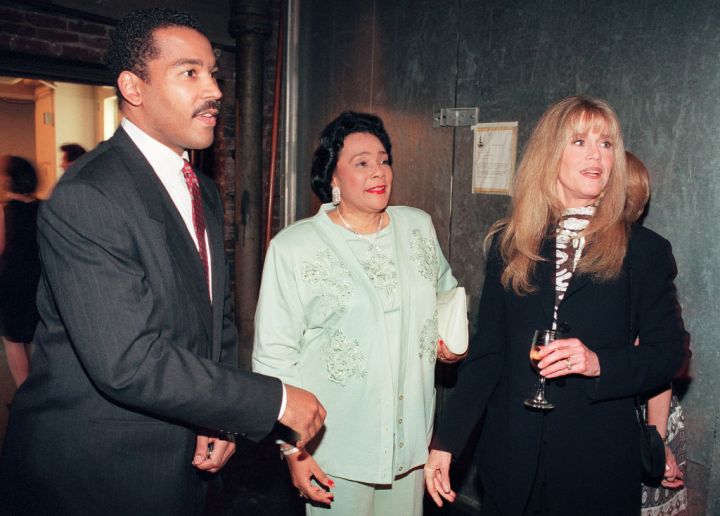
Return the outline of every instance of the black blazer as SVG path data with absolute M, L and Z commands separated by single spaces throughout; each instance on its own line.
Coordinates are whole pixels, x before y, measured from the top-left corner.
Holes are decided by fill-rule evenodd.
M 601 375 L 597 378 L 571 376 L 547 382 L 546 396 L 557 408 L 544 414 L 524 407 L 523 400 L 532 394 L 537 377 L 528 360 L 530 340 L 534 330 L 551 327 L 554 302 L 554 240 L 547 241 L 541 253 L 548 260 L 538 267 L 535 277 L 539 292 L 521 297 L 504 289 L 499 281 L 503 265 L 494 246 L 490 253 L 480 305 L 479 325 L 468 357 L 460 368 L 458 382 L 439 421 L 434 447 L 452 452 L 455 457 L 462 451 L 473 428 L 485 414 L 475 457 L 484 490 L 505 515 L 521 514 L 529 496 L 542 447 L 547 478 L 547 489 L 551 515 L 626 515 L 639 513 L 641 475 L 639 453 L 639 433 L 634 408 L 634 395 L 667 384 L 687 359 L 686 337 L 673 285 L 676 269 L 669 243 L 654 232 L 635 225 L 621 276 L 612 281 L 600 283 L 580 274 L 574 275 L 558 311 L 558 323 L 566 325 L 568 337 L 577 337 L 600 357 Z M 633 346 L 635 335 L 631 327 L 639 331 L 640 347 Z
M 37 299 L 42 320 L 36 333 L 31 375 L 14 398 L 2 459 L 0 484 L 18 504 L 20 514 L 196 514 L 202 511 L 204 489 L 199 474 L 191 464 L 198 428 L 234 433 L 257 440 L 268 434 L 276 420 L 282 397 L 282 384 L 276 379 L 237 369 L 236 333 L 232 320 L 222 236 L 223 207 L 213 181 L 199 174 L 212 264 L 212 305 L 209 298 L 199 254 L 182 219 L 156 174 L 122 128 L 115 135 L 73 166 L 59 182 L 51 199 L 41 207 L 38 226 L 43 273 Z

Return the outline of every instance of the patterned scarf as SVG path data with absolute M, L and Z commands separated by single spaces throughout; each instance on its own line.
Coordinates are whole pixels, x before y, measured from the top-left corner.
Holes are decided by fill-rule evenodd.
M 555 302 L 553 318 L 553 329 L 556 329 L 558 307 L 566 292 L 571 278 L 581 257 L 585 244 L 585 239 L 582 233 L 589 223 L 596 210 L 595 205 L 577 208 L 567 208 L 561 218 L 556 229 L 556 265 L 555 288 Z

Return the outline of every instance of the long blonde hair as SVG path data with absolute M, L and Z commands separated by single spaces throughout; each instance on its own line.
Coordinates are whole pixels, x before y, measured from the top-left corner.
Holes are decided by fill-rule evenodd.
M 616 113 L 604 100 L 581 96 L 571 96 L 552 104 L 541 117 L 528 142 L 514 179 L 512 203 L 510 214 L 493 225 L 486 239 L 486 244 L 499 232 L 499 251 L 505 265 L 501 280 L 503 285 L 521 295 L 533 292 L 537 289 L 533 276 L 537 264 L 545 259 L 539 255 L 543 241 L 550 235 L 565 210 L 558 197 L 557 182 L 563 151 L 572 137 L 589 132 L 601 132 L 610 138 L 614 155 L 614 165 L 594 216 L 583 234 L 587 243 L 576 272 L 588 274 L 601 281 L 613 279 L 620 273 L 627 246 L 628 231 L 623 218 L 627 180 L 625 154 L 620 124 Z

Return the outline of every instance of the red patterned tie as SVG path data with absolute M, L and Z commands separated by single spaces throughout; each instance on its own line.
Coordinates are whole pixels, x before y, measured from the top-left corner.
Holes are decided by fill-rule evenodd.
M 192 216 L 195 233 L 197 238 L 200 258 L 204 269 L 206 282 L 209 286 L 208 261 L 205 233 L 206 228 L 205 219 L 198 179 L 191 165 L 187 160 L 183 160 L 184 164 L 182 171 L 191 196 L 192 206 Z

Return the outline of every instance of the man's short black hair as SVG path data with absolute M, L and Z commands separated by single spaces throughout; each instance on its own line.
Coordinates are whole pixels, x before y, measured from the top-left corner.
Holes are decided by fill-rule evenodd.
M 117 79 L 121 72 L 130 71 L 147 82 L 149 78 L 147 66 L 149 61 L 158 56 L 158 50 L 153 36 L 155 30 L 171 27 L 187 27 L 204 34 L 197 19 L 187 13 L 173 9 L 161 8 L 150 8 L 132 11 L 118 23 L 113 32 L 106 56 L 107 65 L 112 75 L 113 79 Z
M 71 143 L 61 145 L 60 150 L 66 155 L 66 159 L 68 163 L 72 163 L 87 152 L 81 145 L 72 143 Z

